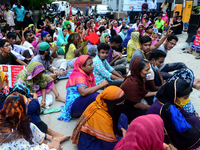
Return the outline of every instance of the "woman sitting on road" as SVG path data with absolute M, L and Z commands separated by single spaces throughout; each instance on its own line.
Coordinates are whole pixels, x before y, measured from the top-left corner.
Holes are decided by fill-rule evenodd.
M 44 73 L 45 71 L 45 69 L 43 65 L 39 62 L 33 61 L 35 62 L 31 62 L 24 70 L 20 71 L 16 78 L 15 84 L 16 83 L 21 83 L 25 85 L 29 88 L 31 93 L 37 93 L 38 96 L 42 96 L 41 107 L 44 107 L 46 102 L 45 100 L 46 96 L 46 93 L 50 92 L 52 90 L 56 97 L 56 99 L 54 100 L 65 102 L 65 99 L 60 96 L 57 90 L 52 78 L 48 75 Z
M 108 82 L 105 80 L 101 83 L 98 85 L 96 85 L 94 76 L 93 71 L 94 68 L 92 59 L 93 58 L 88 55 L 83 55 L 79 57 L 78 57 L 75 62 L 73 71 L 69 78 L 69 79 L 66 86 L 67 90 L 67 94 L 66 98 L 65 107 L 62 107 L 62 115 L 57 119 L 62 120 L 64 119 L 64 121 L 69 122 L 72 117 L 77 118 L 81 116 L 84 111 L 87 107 L 89 105 L 94 101 L 99 93 L 97 91 L 102 88 L 108 85 Z
M 124 137 L 128 126 L 128 121 L 127 117 L 123 114 L 121 114 L 121 110 L 122 110 L 125 98 L 124 92 L 118 87 L 116 86 L 109 86 L 100 94 L 96 97 L 96 101 L 89 105 L 78 121 L 72 135 L 72 143 L 78 145 L 78 150 L 112 150 L 119 140 L 120 141 L 122 138 L 122 134 Z M 118 138 L 115 134 L 119 134 Z
M 192 88 L 189 83 L 181 79 L 178 79 L 170 81 L 161 87 L 156 95 L 156 102 L 153 103 L 149 109 L 147 113 L 148 114 L 156 114 L 160 115 L 164 122 L 166 136 L 165 134 L 165 141 L 167 144 L 169 143 L 173 144 L 177 149 L 185 150 L 183 149 L 197 149 L 200 145 L 200 122 L 199 118 L 190 114 L 183 109 L 181 108 L 184 106 L 190 101 L 189 97 L 192 91 Z
M 3 108 L 0 112 L 0 148 L 1 150 L 16 149 L 21 149 L 19 150 L 26 149 L 34 149 L 47 150 L 53 148 L 59 150 L 61 149 L 61 145 L 56 140 L 52 139 L 51 138 L 51 143 L 47 145 L 43 143 L 46 138 L 45 134 L 40 131 L 35 125 L 30 122 L 30 119 L 27 113 L 28 102 L 26 97 L 22 95 L 17 92 L 14 92 L 14 93 L 8 96 L 3 107 Z
M 123 113 L 128 116 L 129 122 L 129 123 L 138 116 L 145 115 L 150 106 L 153 102 L 153 96 L 157 93 L 155 92 L 150 92 L 146 91 L 145 86 L 145 78 L 146 80 L 149 79 L 151 77 L 150 64 L 148 60 L 145 60 L 138 57 L 136 57 L 131 66 L 131 75 L 127 76 L 124 81 L 120 86 L 125 93 L 125 99 L 126 97 Z M 149 104 L 145 104 L 141 103 L 141 102 L 143 98 L 147 100 Z M 152 102 L 151 100 L 150 98 L 152 98 Z

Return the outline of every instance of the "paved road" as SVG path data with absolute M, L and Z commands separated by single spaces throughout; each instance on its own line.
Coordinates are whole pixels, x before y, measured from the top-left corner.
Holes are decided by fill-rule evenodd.
M 182 49 L 183 48 L 189 49 L 189 47 L 187 43 L 185 43 L 185 42 L 187 38 L 187 34 L 186 33 L 182 33 L 184 34 L 178 36 L 179 40 L 178 44 L 170 51 L 169 50 L 168 55 L 166 59 L 166 62 L 184 62 L 189 68 L 193 70 L 194 73 L 196 78 L 200 78 L 200 70 L 199 68 L 200 60 L 196 60 L 194 55 L 181 53 L 183 52 Z M 49 128 L 50 128 L 60 133 L 67 135 L 71 135 L 77 121 L 77 119 L 72 119 L 70 122 L 66 123 L 67 122 L 57 120 L 56 117 L 60 115 L 62 113 L 55 113 L 53 114 L 45 115 L 41 115 L 42 120 L 46 123 L 48 124 Z M 200 94 L 198 90 L 194 89 L 190 97 L 191 100 L 195 107 L 195 108 L 200 115 L 200 100 L 199 96 Z M 61 80 L 56 83 L 56 86 L 61 96 L 66 97 L 66 84 L 67 80 Z M 77 150 L 78 148 L 69 141 L 65 142 L 61 145 L 64 147 L 64 150 Z M 55 101 L 51 107 L 51 108 L 58 107 L 59 107 L 62 105 L 64 105 L 64 103 Z M 50 94 L 54 95 L 51 91 Z

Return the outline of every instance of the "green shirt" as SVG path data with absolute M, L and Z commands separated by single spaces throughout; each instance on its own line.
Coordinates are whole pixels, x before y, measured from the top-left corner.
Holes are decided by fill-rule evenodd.
M 157 26 L 157 29 L 159 29 L 162 26 L 162 30 L 164 30 L 164 21 L 162 20 L 161 21 L 158 20 L 155 22 L 155 25 Z M 163 25 L 163 26 L 162 25 Z

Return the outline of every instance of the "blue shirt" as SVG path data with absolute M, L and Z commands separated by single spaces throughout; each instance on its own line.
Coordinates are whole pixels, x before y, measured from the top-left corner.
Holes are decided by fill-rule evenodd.
M 54 11 L 57 12 L 58 10 L 58 6 L 56 6 L 55 8 L 54 6 Z
M 82 9 L 79 7 L 77 7 L 77 10 L 80 11 Z
M 114 68 L 110 66 L 110 65 L 105 58 L 105 60 L 100 59 L 100 58 L 97 54 L 93 60 L 94 69 L 93 72 L 95 76 L 96 85 L 97 84 L 98 84 L 102 82 L 103 80 L 114 81 L 111 78 L 112 73 L 110 72 L 113 72 Z
M 25 9 L 22 5 L 20 9 L 18 6 L 16 6 L 14 7 L 16 14 L 16 21 L 23 22 L 25 15 L 26 11 L 25 13 Z

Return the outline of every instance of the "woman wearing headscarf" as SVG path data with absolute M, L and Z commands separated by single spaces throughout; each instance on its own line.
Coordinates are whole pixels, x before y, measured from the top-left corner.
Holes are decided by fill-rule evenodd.
M 94 27 L 94 20 L 92 19 L 88 21 L 87 24 L 86 36 L 88 36 L 93 32 L 95 32 Z
M 1 70 L 0 71 L 0 78 L 1 76 L 0 81 L 2 84 L 2 86 L 0 86 L 0 90 L 1 90 L 3 86 L 8 86 L 8 75 L 4 72 Z
M 69 122 L 72 117 L 76 118 L 81 116 L 81 115 L 88 105 L 94 101 L 99 93 L 97 93 L 98 90 L 107 85 L 109 83 L 105 80 L 101 83 L 98 85 L 96 85 L 94 76 L 93 72 L 93 68 L 94 68 L 92 59 L 93 58 L 88 55 L 81 55 L 81 56 L 77 58 L 74 64 L 74 68 L 72 73 L 69 78 L 66 85 L 67 93 L 65 105 L 65 107 L 61 107 L 62 109 L 62 115 L 57 119 L 62 120 L 66 121 L 64 122 Z
M 100 42 L 103 43 L 109 43 L 110 39 L 109 33 L 103 33 L 100 38 Z
M 200 126 L 200 122 L 199 118 L 188 113 L 181 107 L 185 106 L 189 101 L 189 96 L 192 91 L 192 87 L 185 81 L 181 79 L 177 79 L 171 81 L 167 83 L 163 86 L 161 87 L 156 95 L 156 101 L 149 109 L 147 113 L 148 114 L 156 114 L 160 115 L 164 122 L 166 136 L 165 137 L 165 142 L 167 143 L 171 143 L 178 149 L 184 150 L 189 149 L 195 149 L 199 147 L 200 145 L 200 131 L 199 133 Z
M 145 80 L 148 80 L 151 76 L 150 64 L 148 60 L 142 59 L 138 57 L 136 57 L 136 58 L 132 63 L 130 71 L 131 71 L 131 75 L 127 76 L 124 81 L 121 85 L 122 90 L 124 91 L 126 100 L 125 101 L 125 106 L 123 112 L 128 117 L 129 123 L 138 116 L 145 115 L 150 105 L 141 103 L 141 102 L 143 98 L 146 99 L 146 98 L 154 96 L 156 93 L 157 92 L 150 92 L 146 91 L 145 84 Z M 150 104 L 153 102 L 149 101 L 147 102 Z
M 34 149 L 47 150 L 53 148 L 60 150 L 61 148 L 60 143 L 52 139 L 50 144 L 47 145 L 43 143 L 46 138 L 45 134 L 40 131 L 35 125 L 30 122 L 30 118 L 27 114 L 28 108 L 28 103 L 27 98 L 23 95 L 22 95 L 17 92 L 12 93 L 14 94 L 9 95 L 6 99 L 5 103 L 2 110 L 0 112 L 0 135 L 1 133 L 0 140 L 0 148 L 1 150 L 16 149 Z
M 167 12 L 163 12 L 162 17 L 163 22 L 164 20 L 164 27 L 166 30 L 169 24 L 169 19 L 167 15 Z
M 128 43 L 131 38 L 131 34 L 134 30 L 134 28 L 129 28 L 127 32 L 127 35 L 123 41 L 121 45 L 122 46 L 125 48 L 127 48 Z
M 63 28 L 59 30 L 59 35 L 57 39 L 57 42 L 56 42 L 58 46 L 58 48 L 57 53 L 60 54 L 64 55 L 65 53 L 65 47 L 68 42 L 69 33 L 68 35 L 67 33 L 67 29 L 65 28 Z
M 95 24 L 94 30 L 96 31 L 94 32 L 98 32 L 99 31 L 100 21 L 98 20 Z
M 122 39 L 123 41 L 124 39 L 127 35 L 128 27 L 126 26 L 122 26 L 122 27 L 118 35 L 120 35 Z
M 137 30 L 140 34 L 142 37 L 145 31 L 144 25 L 142 24 L 141 24 L 138 26 L 138 30 Z
M 120 114 L 123 107 L 125 96 L 123 90 L 116 86 L 109 86 L 100 94 L 96 97 L 96 101 L 95 101 L 89 105 L 78 121 L 73 132 L 71 140 L 72 140 L 72 143 L 78 145 L 78 149 L 81 150 L 109 150 L 113 149 L 116 144 L 122 137 L 117 138 L 116 135 L 118 133 L 124 136 L 124 131 L 126 131 L 128 125 L 126 116 L 124 114 Z
M 112 25 L 113 25 L 113 29 L 115 30 L 117 35 L 119 34 L 121 28 L 119 27 L 118 26 L 118 22 L 116 21 L 114 21 Z
M 83 46 L 79 45 L 81 38 L 80 40 L 80 36 L 79 34 L 75 32 L 76 33 L 73 33 L 69 36 L 67 41 L 68 41 L 67 45 L 65 47 L 65 53 L 64 58 L 66 58 L 66 60 L 72 61 L 74 64 L 74 62 L 77 56 L 78 58 L 82 53 L 80 52 L 82 52 L 84 47 L 88 44 L 88 41 L 87 41 L 82 45 Z
M 128 14 L 129 13 L 125 14 L 125 16 L 123 20 L 124 21 L 126 21 L 126 24 L 129 25 L 130 21 Z
M 45 69 L 42 63 L 34 61 L 33 62 L 29 63 L 29 65 L 23 70 L 19 72 L 16 78 L 15 83 L 21 83 L 25 85 L 29 88 L 31 93 L 37 93 L 38 96 L 42 96 L 41 107 L 44 107 L 45 105 L 45 103 L 46 93 L 50 92 L 52 90 L 55 95 L 56 100 L 62 101 L 63 99 L 59 94 L 54 84 L 53 80 L 49 75 L 45 74 L 44 75 Z
M 182 69 L 175 71 L 171 77 L 172 78 L 169 78 L 167 82 L 169 82 L 173 80 L 179 79 L 183 79 L 184 80 L 188 83 L 189 83 L 191 87 L 196 88 L 198 90 L 200 89 L 200 85 L 199 85 L 196 83 L 200 82 L 200 79 L 196 78 L 195 77 L 193 71 L 191 69 L 185 68 L 186 69 Z M 187 105 L 184 106 L 183 109 L 192 115 L 196 116 L 196 112 L 194 107 L 192 103 L 191 102 L 190 100 L 187 104 Z
M 118 142 L 114 149 L 115 150 L 167 150 L 171 150 L 171 148 L 169 149 L 167 149 L 168 145 L 164 144 L 164 124 L 162 119 L 159 115 L 155 115 L 151 114 L 149 115 L 147 115 L 141 116 L 133 120 L 130 125 L 128 129 L 124 138 Z M 171 144 L 170 147 L 173 147 Z M 172 149 L 174 150 L 176 150 L 177 149 Z
M 127 59 L 126 57 L 128 63 L 129 62 L 130 62 L 132 56 L 135 51 L 139 48 L 140 48 L 139 42 L 140 34 L 139 32 L 132 32 L 131 34 L 131 38 L 128 42 L 127 47 Z M 124 45 L 125 47 L 125 44 Z

